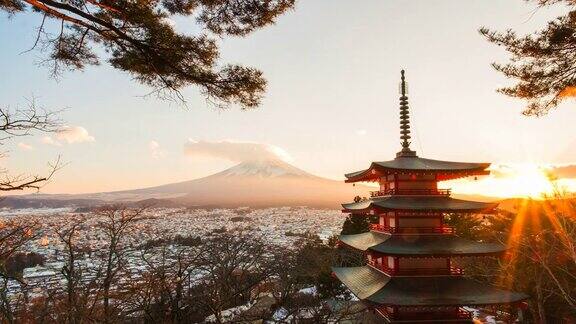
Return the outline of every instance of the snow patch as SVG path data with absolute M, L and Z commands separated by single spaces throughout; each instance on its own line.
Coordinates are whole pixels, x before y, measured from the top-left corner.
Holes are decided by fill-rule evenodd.
M 311 177 L 310 174 L 287 163 L 279 160 L 263 160 L 261 161 L 254 161 L 244 162 L 237 165 L 218 174 L 218 175 L 223 177 L 242 176 L 274 177 L 292 176 L 305 177 Z

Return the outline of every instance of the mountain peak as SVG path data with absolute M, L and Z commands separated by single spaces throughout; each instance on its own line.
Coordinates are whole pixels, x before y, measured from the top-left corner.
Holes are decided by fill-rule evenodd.
M 287 177 L 314 177 L 314 176 L 279 159 L 269 159 L 263 160 L 246 161 L 239 164 L 214 175 L 212 177 L 260 177 L 264 178 Z

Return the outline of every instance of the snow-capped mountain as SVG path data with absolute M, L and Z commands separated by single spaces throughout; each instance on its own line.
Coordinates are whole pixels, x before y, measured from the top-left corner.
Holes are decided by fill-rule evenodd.
M 351 201 L 355 195 L 366 196 L 368 189 L 362 186 L 353 186 L 342 181 L 338 181 L 315 176 L 281 160 L 261 160 L 244 162 L 225 170 L 209 176 L 192 180 L 153 187 L 132 190 L 78 195 L 41 195 L 41 199 L 79 200 L 79 199 L 110 202 L 117 202 L 151 200 L 160 200 L 166 203 L 190 206 L 220 206 L 224 207 L 237 206 L 289 206 L 300 205 L 339 208 L 340 203 Z
M 306 205 L 311 206 L 338 207 L 341 202 L 352 200 L 356 194 L 366 195 L 365 188 L 352 186 L 341 181 L 331 180 L 313 175 L 280 160 L 260 160 L 244 162 L 218 173 L 203 178 L 177 183 L 125 192 L 127 194 L 150 198 L 158 198 L 170 196 L 172 200 L 186 205 L 235 206 Z

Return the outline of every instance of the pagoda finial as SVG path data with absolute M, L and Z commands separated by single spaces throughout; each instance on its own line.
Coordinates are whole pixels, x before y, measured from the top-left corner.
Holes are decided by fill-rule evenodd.
M 397 153 L 397 157 L 408 157 L 410 156 L 415 157 L 417 152 L 410 150 L 410 144 L 409 140 L 411 139 L 410 133 L 410 129 L 409 110 L 407 92 L 408 92 L 407 85 L 405 78 L 405 71 L 401 69 L 400 98 L 400 129 L 402 150 Z

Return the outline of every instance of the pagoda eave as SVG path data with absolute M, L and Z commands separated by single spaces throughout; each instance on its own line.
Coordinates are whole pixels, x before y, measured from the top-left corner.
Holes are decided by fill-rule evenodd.
M 472 258 L 476 257 L 493 256 L 498 256 L 503 254 L 506 252 L 506 248 L 502 251 L 494 252 L 472 253 L 427 253 L 419 254 L 397 253 L 386 253 L 387 256 L 399 257 L 410 258 L 446 258 L 450 257 L 457 258 L 471 257 Z M 371 252 L 375 250 L 370 249 Z
M 528 299 L 527 294 L 506 291 L 483 284 L 467 278 L 446 276 L 442 277 L 433 276 L 411 277 L 391 277 L 368 266 L 361 267 L 332 268 L 334 275 L 341 281 L 360 299 L 383 306 L 418 307 L 478 306 L 489 305 L 516 304 Z
M 372 162 L 369 168 L 364 170 L 345 174 L 346 179 L 346 183 L 375 181 L 382 176 L 397 174 L 432 174 L 436 175 L 438 181 L 445 181 L 465 177 L 487 175 L 490 173 L 487 169 L 491 163 L 471 163 L 444 161 L 420 158 L 418 157 L 401 157 L 390 161 L 378 162 Z
M 438 212 L 447 213 L 470 214 L 493 214 L 496 212 L 495 208 L 479 209 L 416 209 L 410 208 L 408 209 L 389 208 L 381 208 L 376 206 L 372 206 L 367 208 L 361 209 L 350 209 L 344 208 L 340 211 L 343 213 L 360 214 L 364 215 L 367 214 L 376 214 L 382 212 L 392 211 L 403 212 L 412 212 L 416 211 L 425 212 Z
M 342 235 L 339 236 L 339 242 L 340 242 L 352 248 L 363 252 L 367 250 L 371 247 L 382 243 L 389 239 L 392 236 L 389 234 L 372 231 L 358 234 Z
M 348 178 L 343 181 L 346 183 L 369 182 L 377 182 L 379 178 L 387 175 L 402 174 L 436 174 L 438 181 L 446 181 L 475 176 L 489 175 L 491 171 L 479 171 L 471 173 L 467 172 L 466 173 L 446 172 L 419 172 L 412 170 L 394 170 L 396 171 L 385 172 L 369 173 L 363 176 L 354 177 Z
M 343 212 L 354 213 L 367 213 L 371 212 L 402 211 L 410 212 L 414 211 L 427 212 L 447 212 L 470 213 L 493 213 L 499 203 L 491 203 L 471 201 L 456 199 L 448 197 L 426 197 L 404 196 L 384 196 L 386 197 L 375 198 L 355 203 L 342 204 Z
M 368 251 L 380 253 L 389 256 L 393 256 L 414 258 L 447 257 L 466 257 L 495 256 L 503 254 L 507 251 L 507 247 L 498 243 L 492 243 L 478 242 L 462 238 L 455 235 L 421 235 L 413 236 L 408 240 L 402 235 L 393 235 L 385 233 L 370 232 L 358 234 L 342 235 L 339 238 L 340 242 L 357 250 L 365 252 Z

